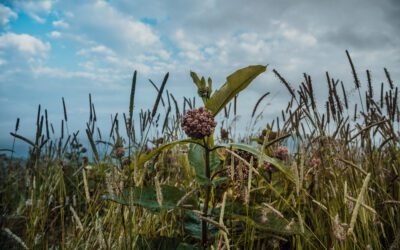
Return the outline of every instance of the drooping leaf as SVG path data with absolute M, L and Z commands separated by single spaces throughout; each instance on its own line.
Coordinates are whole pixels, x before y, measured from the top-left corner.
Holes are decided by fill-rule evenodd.
M 239 70 L 227 77 L 226 83 L 211 96 L 208 100 L 205 105 L 207 109 L 208 109 L 212 112 L 214 116 L 218 114 L 224 107 L 227 104 L 238 94 L 248 86 L 258 75 L 262 73 L 266 70 L 266 66 L 260 65 L 253 65 Z
M 292 218 L 280 217 L 275 213 L 271 211 L 266 210 L 260 207 L 251 207 L 247 208 L 240 204 L 236 202 L 230 202 L 226 204 L 225 210 L 226 216 L 231 217 L 247 224 L 247 225 L 251 225 L 260 230 L 276 234 L 285 235 L 302 235 L 308 237 L 310 232 L 305 229 L 304 234 L 299 223 L 299 222 Z
M 173 209 L 177 208 L 177 204 L 182 198 L 186 193 L 176 187 L 165 185 L 161 185 L 162 200 L 162 204 L 160 205 L 157 199 L 157 195 L 156 188 L 152 186 L 142 187 L 135 187 L 127 188 L 119 195 L 115 195 L 107 194 L 102 196 L 103 199 L 113 201 L 120 204 L 127 205 L 134 205 L 143 207 L 149 209 L 153 211 L 158 211 L 161 209 Z M 193 198 L 187 198 L 183 205 L 190 205 L 194 206 L 195 202 Z
M 197 143 L 201 143 L 201 141 L 199 140 L 187 139 L 183 139 L 185 140 L 179 140 L 164 144 L 156 148 L 150 152 L 149 153 L 140 155 L 138 161 L 138 165 L 140 166 L 158 154 L 162 152 L 161 151 L 173 148 L 175 146 L 180 144 Z
M 301 227 L 300 229 L 300 224 L 293 219 L 289 220 L 285 218 L 282 218 L 271 212 L 265 215 L 256 214 L 252 217 L 244 215 L 240 215 L 234 214 L 233 217 L 243 221 L 251 225 L 260 230 L 278 234 L 285 235 L 298 235 L 302 234 Z
M 206 178 L 204 170 L 205 168 L 205 152 L 204 148 L 199 145 L 195 144 L 191 144 L 190 150 L 188 155 L 190 164 L 194 169 L 196 174 L 196 178 L 199 184 L 204 185 L 212 185 L 212 182 Z M 211 151 L 213 152 L 210 152 L 210 170 L 211 172 L 216 169 L 219 165 L 220 161 L 215 151 Z

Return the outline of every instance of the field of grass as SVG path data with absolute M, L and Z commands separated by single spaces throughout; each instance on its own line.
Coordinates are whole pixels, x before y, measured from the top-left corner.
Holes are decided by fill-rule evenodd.
M 12 135 L 15 139 L 31 145 L 27 162 L 11 160 L 11 152 L 6 151 L 1 160 L 0 185 L 0 244 L 2 249 L 400 249 L 400 149 L 398 89 L 387 70 L 380 89 L 373 89 L 370 71 L 366 71 L 368 82 L 362 84 L 347 52 L 355 83 L 345 84 L 326 73 L 328 97 L 326 101 L 316 103 L 311 77 L 305 73 L 298 88 L 294 89 L 278 71 L 257 65 L 238 70 L 227 78 L 227 82 L 217 90 L 213 90 L 211 81 L 190 73 L 198 89 L 197 105 L 192 98 L 184 98 L 182 103 L 166 90 L 168 73 L 161 84 L 152 83 L 158 93 L 154 106 L 134 117 L 136 71 L 133 77 L 129 111 L 121 116 L 114 115 L 111 131 L 106 132 L 98 130 L 95 108 L 90 99 L 90 117 L 84 132 L 67 132 L 68 114 L 64 103 L 64 119 L 61 137 L 54 138 L 54 129 L 44 110 L 38 109 L 35 138 L 31 140 L 18 133 L 19 119 Z M 251 131 L 247 138 L 233 138 L 232 123 L 235 119 L 237 107 L 236 96 L 248 86 L 254 78 L 268 70 L 292 97 L 280 117 L 263 125 L 264 129 Z M 262 114 L 259 104 L 269 97 L 267 92 L 257 103 L 251 113 L 252 124 L 257 123 Z M 217 114 L 220 119 L 214 131 L 211 121 Z M 201 111 L 191 112 L 196 106 L 207 108 L 199 117 Z M 350 106 L 348 98 L 358 98 L 357 104 Z M 288 142 L 294 145 L 294 150 L 288 150 Z M 88 139 L 87 145 L 82 145 L 83 138 Z

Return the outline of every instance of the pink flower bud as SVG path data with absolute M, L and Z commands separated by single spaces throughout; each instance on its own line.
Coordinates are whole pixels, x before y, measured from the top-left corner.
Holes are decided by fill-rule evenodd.
M 115 153 L 117 158 L 122 158 L 125 154 L 125 149 L 123 147 L 119 147 L 117 148 Z
M 183 119 L 182 124 L 182 128 L 186 134 L 190 137 L 194 139 L 200 139 L 209 136 L 213 133 L 216 126 L 216 123 L 210 111 L 209 111 L 203 107 L 198 108 L 200 109 L 194 109 L 187 111 Z

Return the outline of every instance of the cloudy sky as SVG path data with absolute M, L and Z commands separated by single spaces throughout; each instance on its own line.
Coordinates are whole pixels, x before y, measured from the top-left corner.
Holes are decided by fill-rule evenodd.
M 31 138 L 34 134 L 35 117 L 38 104 L 47 109 L 54 126 L 58 128 L 63 115 L 61 97 L 65 98 L 68 109 L 70 130 L 84 129 L 89 114 L 88 93 L 92 94 L 101 126 L 107 127 L 112 113 L 127 112 L 132 71 L 138 70 L 137 108 L 150 106 L 156 94 L 147 79 L 160 83 L 165 73 L 170 72 L 168 90 L 178 96 L 193 96 L 195 92 L 189 73 L 191 69 L 200 75 L 211 76 L 217 86 L 224 82 L 225 77 L 237 69 L 253 64 L 269 64 L 269 70 L 257 79 L 239 99 L 241 113 L 245 118 L 259 97 L 267 91 L 272 92 L 266 103 L 265 123 L 272 120 L 289 99 L 287 93 L 270 71 L 275 68 L 296 87 L 301 82 L 303 71 L 310 74 L 319 93 L 326 91 L 325 72 L 329 71 L 333 77 L 343 79 L 349 89 L 353 88 L 351 73 L 344 50 L 349 50 L 362 80 L 365 79 L 365 69 L 371 69 L 375 84 L 380 84 L 384 79 L 383 68 L 388 67 L 396 84 L 400 78 L 400 0 L 287 1 L 257 0 L 252 1 L 234 0 L 210 0 L 196 1 L 176 0 L 164 1 L 160 0 L 52 1 L 2 0 L 0 7 L 0 148 L 10 147 L 11 139 L 9 134 L 14 128 L 16 118 L 21 117 L 21 134 Z

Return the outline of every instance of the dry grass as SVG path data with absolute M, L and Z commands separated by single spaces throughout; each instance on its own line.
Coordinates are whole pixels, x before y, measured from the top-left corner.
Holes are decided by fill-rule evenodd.
M 195 106 L 194 99 L 185 98 L 181 108 L 172 93 L 164 94 L 168 73 L 160 87 L 153 83 L 157 91 L 154 106 L 148 110 L 141 110 L 135 121 L 133 110 L 136 81 L 136 72 L 133 79 L 128 115 L 123 114 L 123 123 L 118 115 L 113 116 L 113 127 L 106 138 L 97 127 L 95 109 L 90 96 L 90 116 L 86 130 L 91 157 L 83 149 L 77 132 L 70 134 L 67 128 L 67 108 L 63 98 L 64 116 L 61 138 L 54 138 L 54 131 L 45 111 L 44 117 L 39 106 L 35 140 L 30 140 L 18 134 L 18 120 L 13 136 L 30 144 L 31 150 L 26 165 L 3 157 L 0 180 L 1 245 L 8 249 L 172 249 L 193 249 L 201 246 L 200 220 L 207 220 L 210 249 L 398 249 L 400 245 L 400 186 L 399 173 L 400 169 L 398 89 L 385 68 L 388 84 L 382 87 L 380 95 L 375 98 L 369 71 L 367 89 L 363 95 L 361 85 L 349 53 L 347 53 L 355 80 L 354 90 L 358 91 L 360 100 L 352 105 L 348 101 L 351 97 L 340 81 L 327 76 L 329 96 L 325 101 L 316 100 L 310 76 L 305 73 L 303 81 L 296 90 L 276 70 L 272 71 L 289 91 L 292 98 L 280 117 L 266 125 L 264 131 L 251 131 L 249 138 L 242 138 L 248 144 L 231 144 L 239 139 L 228 137 L 233 134 L 231 122 L 236 117 L 236 97 L 232 111 L 229 103 L 225 108 L 222 135 L 214 134 L 216 149 L 211 154 L 212 171 L 209 184 L 198 179 L 196 167 L 196 146 L 183 143 L 165 147 L 152 155 L 152 150 L 183 137 L 180 125 L 184 111 Z M 283 158 L 276 154 L 277 147 L 292 141 L 296 142 L 296 150 Z M 165 185 L 178 189 L 184 194 L 173 203 Z M 205 187 L 210 184 L 209 213 L 200 212 L 204 206 Z M 145 198 L 148 187 L 154 187 L 154 200 Z M 257 108 L 268 92 L 256 104 L 251 117 L 262 116 L 262 111 L 256 114 Z M 126 153 L 122 157 L 116 152 L 123 147 Z M 317 101 L 326 107 L 319 110 Z

